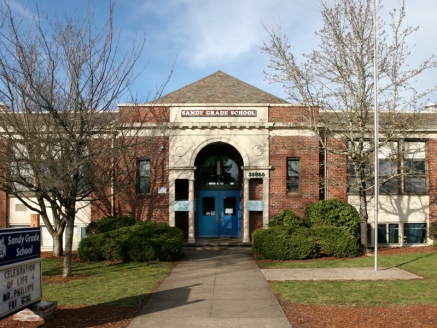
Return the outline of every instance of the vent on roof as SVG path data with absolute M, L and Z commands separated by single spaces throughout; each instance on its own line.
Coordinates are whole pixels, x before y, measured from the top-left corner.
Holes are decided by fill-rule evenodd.
M 23 204 L 16 204 L 15 207 L 15 211 L 18 212 L 22 212 L 27 211 L 27 207 Z

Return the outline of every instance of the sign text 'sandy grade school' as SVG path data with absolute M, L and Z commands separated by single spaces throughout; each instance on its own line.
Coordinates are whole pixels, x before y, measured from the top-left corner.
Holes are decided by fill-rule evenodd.
M 181 110 L 181 116 L 184 117 L 256 117 L 257 115 L 257 111 L 255 110 Z

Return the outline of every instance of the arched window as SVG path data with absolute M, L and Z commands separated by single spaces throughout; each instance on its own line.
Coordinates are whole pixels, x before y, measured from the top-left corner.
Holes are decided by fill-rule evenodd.
M 210 155 L 202 162 L 199 168 L 199 174 L 200 184 L 203 185 L 215 186 L 222 185 L 238 185 L 239 181 L 239 171 L 237 163 L 235 160 L 228 156 L 224 156 Z

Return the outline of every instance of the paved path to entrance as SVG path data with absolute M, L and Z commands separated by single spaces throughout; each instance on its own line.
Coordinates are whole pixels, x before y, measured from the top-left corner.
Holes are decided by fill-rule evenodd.
M 287 319 L 261 271 L 250 257 L 251 249 L 209 250 L 193 250 L 185 250 L 186 255 L 183 260 L 177 265 L 137 316 L 131 323 L 130 328 L 151 327 L 155 328 L 168 327 L 176 327 L 205 328 L 209 327 L 268 328 L 290 327 Z

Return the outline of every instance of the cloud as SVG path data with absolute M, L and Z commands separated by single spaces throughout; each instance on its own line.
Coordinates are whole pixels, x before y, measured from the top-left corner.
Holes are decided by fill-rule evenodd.
M 183 59 L 188 61 L 193 68 L 201 68 L 209 65 L 227 61 L 244 55 L 251 51 L 259 51 L 258 47 L 262 41 L 261 36 L 265 33 L 260 20 L 269 21 L 283 14 L 287 16 L 287 25 L 299 16 L 300 12 L 308 9 L 308 5 L 295 5 L 291 1 L 271 0 L 229 0 L 219 1 L 209 0 L 201 1 L 177 0 L 175 1 L 162 1 L 158 4 L 150 1 L 144 2 L 141 8 L 143 15 L 155 15 L 155 24 L 162 25 L 163 29 L 158 33 L 161 41 L 165 40 L 173 42 L 174 46 Z

